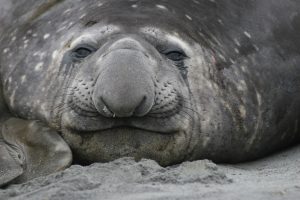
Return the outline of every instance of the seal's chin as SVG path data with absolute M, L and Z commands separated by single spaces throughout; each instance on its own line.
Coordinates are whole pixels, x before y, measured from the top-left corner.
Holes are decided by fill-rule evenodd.
M 182 162 L 185 158 L 189 144 L 189 139 L 184 131 L 170 132 L 169 133 L 163 132 L 158 132 L 151 130 L 147 130 L 135 127 L 121 126 L 97 131 L 80 131 L 72 129 L 66 129 L 62 131 L 62 135 L 70 146 L 73 152 L 75 162 L 85 164 L 89 164 L 95 162 L 108 162 L 123 157 L 133 157 L 136 159 L 146 158 L 155 160 L 160 164 L 164 166 L 180 162 Z

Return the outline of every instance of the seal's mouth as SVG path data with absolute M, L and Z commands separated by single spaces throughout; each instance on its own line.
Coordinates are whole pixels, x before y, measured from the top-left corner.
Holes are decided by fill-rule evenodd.
M 112 134 L 116 132 L 121 132 L 128 133 L 133 132 L 137 133 L 140 132 L 152 134 L 165 135 L 172 135 L 176 133 L 176 131 L 168 132 L 159 131 L 152 129 L 143 128 L 134 126 L 122 125 L 118 126 L 116 126 L 109 128 L 94 130 L 85 130 L 79 129 L 69 128 L 69 130 L 71 133 L 85 135 L 100 134 L 104 132 L 109 132 Z
M 108 118 L 100 116 L 94 117 L 88 117 L 80 115 L 75 112 L 69 112 L 63 114 L 60 128 L 61 132 L 66 131 L 73 134 L 82 135 L 94 135 L 101 134 L 104 132 L 108 132 L 112 135 L 116 132 L 124 131 L 124 133 L 128 133 L 132 132 L 137 133 L 141 132 L 150 134 L 163 135 L 171 135 L 181 131 L 185 131 L 189 124 L 186 123 L 185 118 L 181 120 L 177 117 L 171 118 L 139 117 L 121 118 Z

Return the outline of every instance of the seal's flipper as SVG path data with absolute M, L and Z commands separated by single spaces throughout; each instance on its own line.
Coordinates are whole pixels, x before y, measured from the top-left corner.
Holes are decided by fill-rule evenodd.
M 9 143 L 3 139 L 2 134 L 2 123 L 6 120 L 11 117 L 10 113 L 5 104 L 5 103 L 2 91 L 2 84 L 0 79 L 0 187 L 1 187 L 9 183 L 14 180 L 18 177 L 23 174 L 24 170 L 23 171 L 22 161 L 23 160 L 19 159 L 25 156 L 21 155 L 22 152 L 18 152 L 18 148 L 14 145 Z
M 7 184 L 18 177 L 23 174 L 24 171 L 20 163 L 21 162 L 18 162 L 12 154 L 13 152 L 10 151 L 9 148 L 2 138 L 0 137 L 0 187 L 1 187 Z M 17 154 L 17 152 L 14 153 Z
M 19 183 L 41 176 L 62 170 L 69 166 L 72 161 L 72 154 L 70 148 L 60 136 L 58 133 L 52 130 L 41 123 L 36 121 L 29 121 L 13 118 L 11 118 L 2 125 L 2 134 L 4 146 L 6 146 L 7 151 L 0 151 L 1 159 L 0 170 L 6 170 L 12 166 L 8 174 L 10 174 L 8 178 L 0 173 L 1 177 L 0 178 L 2 185 L 15 178 L 14 183 Z

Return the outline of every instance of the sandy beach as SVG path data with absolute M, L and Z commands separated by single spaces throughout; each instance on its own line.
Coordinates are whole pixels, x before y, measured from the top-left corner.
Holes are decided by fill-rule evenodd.
M 217 165 L 208 160 L 204 160 L 189 162 L 185 162 L 179 165 L 164 168 L 160 166 L 155 162 L 151 160 L 142 160 L 137 162 L 130 158 L 124 158 L 108 163 L 96 163 L 89 166 L 84 166 L 75 165 L 64 171 L 44 177 L 41 177 L 20 185 L 12 185 L 4 190 L 0 190 L 0 199 L 20 199 L 24 200 L 29 199 L 96 199 L 122 199 L 126 200 L 145 199 L 200 199 L 215 200 L 219 199 L 226 200 L 264 200 L 271 199 L 298 200 L 300 196 L 300 147 L 295 147 L 291 149 L 258 161 L 234 165 Z

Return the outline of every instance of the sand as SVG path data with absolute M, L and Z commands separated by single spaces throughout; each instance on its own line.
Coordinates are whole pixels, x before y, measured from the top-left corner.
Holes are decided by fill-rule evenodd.
M 165 200 L 172 199 L 194 199 L 215 200 L 219 199 L 226 200 L 268 200 L 287 199 L 300 200 L 300 146 L 254 162 L 232 165 L 217 165 L 210 161 L 206 160 L 202 160 L 190 162 L 185 162 L 179 165 L 164 168 L 160 166 L 154 161 L 145 159 L 137 162 L 130 158 L 122 158 L 109 163 L 96 163 L 89 166 L 84 166 L 74 165 L 64 171 L 35 179 L 26 183 L 17 185 L 12 185 L 4 190 L 0 190 L 0 199 L 18 199 L 22 200 L 31 199 L 73 199 L 122 199 L 126 200 L 145 199 L 161 199 Z

